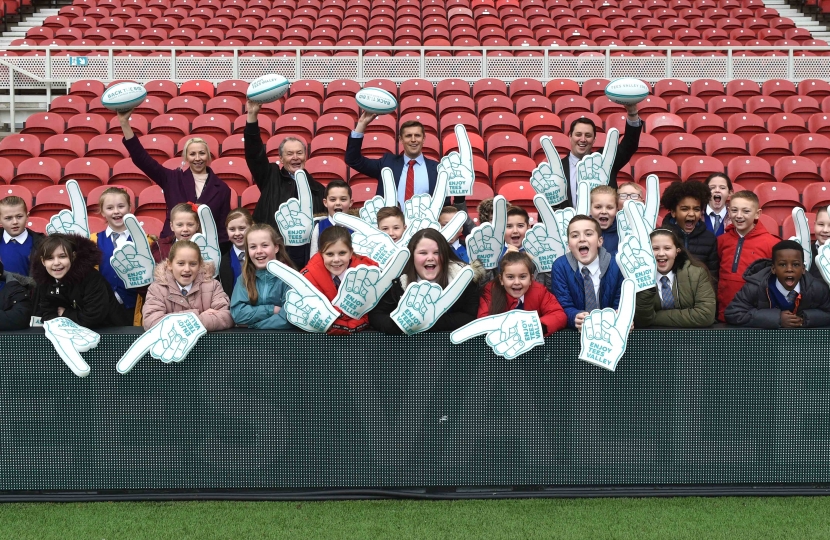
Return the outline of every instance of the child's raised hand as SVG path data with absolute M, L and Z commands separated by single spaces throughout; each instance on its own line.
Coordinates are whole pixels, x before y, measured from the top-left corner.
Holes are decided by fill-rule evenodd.
M 803 326 L 803 318 L 794 314 L 787 310 L 781 312 L 781 316 L 780 318 L 782 328 L 799 328 Z
M 587 310 L 586 312 L 582 312 L 578 313 L 575 317 L 575 326 L 577 330 L 581 330 L 584 321 L 588 314 Z

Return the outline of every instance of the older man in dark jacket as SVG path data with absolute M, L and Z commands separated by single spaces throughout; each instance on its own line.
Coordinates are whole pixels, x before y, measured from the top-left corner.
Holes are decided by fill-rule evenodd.
M 286 137 L 279 146 L 281 166 L 269 162 L 260 134 L 258 116 L 262 104 L 247 101 L 247 121 L 244 133 L 244 145 L 246 162 L 251 172 L 254 183 L 259 187 L 261 194 L 253 213 L 253 220 L 258 223 L 266 223 L 279 230 L 274 216 L 280 205 L 290 199 L 299 197 L 294 177 L 295 173 L 304 168 L 307 157 L 307 149 L 302 141 L 294 137 Z M 325 187 L 314 179 L 306 170 L 308 180 L 312 195 L 313 210 L 314 214 L 326 212 L 323 202 L 325 194 Z M 287 246 L 286 251 L 298 269 L 304 267 L 309 258 L 309 245 L 302 246 Z

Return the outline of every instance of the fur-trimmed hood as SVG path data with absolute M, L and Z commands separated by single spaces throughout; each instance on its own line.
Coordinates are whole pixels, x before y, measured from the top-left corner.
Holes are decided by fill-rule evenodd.
M 75 235 L 66 235 L 75 247 L 75 256 L 66 275 L 61 281 L 61 283 L 68 284 L 76 284 L 82 282 L 89 273 L 94 270 L 96 266 L 100 265 L 102 258 L 102 253 L 96 243 L 87 238 Z M 34 260 L 32 266 L 32 277 L 36 283 L 41 284 L 54 283 L 54 279 L 46 270 L 44 266 L 39 260 Z M 33 253 L 32 258 L 38 257 Z
M 470 266 L 474 270 L 473 283 L 480 283 L 486 277 L 486 271 L 479 260 L 475 259 L 468 265 L 464 263 L 451 262 L 448 268 L 449 276 L 449 280 L 451 283 L 466 266 Z M 400 277 L 400 283 L 403 289 L 406 289 L 408 282 L 407 276 L 403 273 Z
M 167 260 L 157 264 L 154 270 L 154 282 L 170 287 L 174 285 L 178 288 Z M 207 281 L 213 279 L 215 268 L 213 263 L 209 262 L 203 262 L 194 281 L 194 285 L 198 283 Z

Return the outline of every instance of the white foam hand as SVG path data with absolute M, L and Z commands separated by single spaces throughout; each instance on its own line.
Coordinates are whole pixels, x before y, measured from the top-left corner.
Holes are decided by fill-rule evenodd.
M 410 335 L 425 331 L 432 327 L 439 318 L 444 315 L 461 296 L 474 277 L 474 270 L 467 265 L 443 291 L 439 285 L 425 281 L 417 282 L 409 284 L 396 309 L 389 315 L 395 323 L 405 334 Z
M 556 214 L 551 208 L 545 196 L 538 193 L 534 198 L 534 203 L 538 211 L 539 218 L 543 221 L 534 225 L 526 234 L 522 244 L 523 248 L 535 259 L 539 272 L 549 272 L 552 268 L 553 262 L 567 252 L 567 236 L 563 237 L 560 231 Z M 559 210 L 564 214 L 565 210 Z
M 370 258 L 383 268 L 387 265 L 401 248 L 392 239 L 389 235 L 379 230 L 360 218 L 340 212 L 331 217 L 335 224 L 346 227 L 352 231 L 352 242 L 354 251 L 359 254 Z
M 564 203 L 567 199 L 567 180 L 565 177 L 562 162 L 550 136 L 545 135 L 541 137 L 540 142 L 547 158 L 547 162 L 543 162 L 536 167 L 531 174 L 530 183 L 538 195 L 544 195 L 549 205 L 554 206 Z
M 379 210 L 385 207 L 397 207 L 397 190 L 393 174 L 390 168 L 386 167 L 381 170 L 381 177 L 383 184 L 384 196 L 376 196 L 365 202 L 363 207 L 359 211 L 359 217 L 372 226 L 377 226 L 377 214 Z
M 639 201 L 631 201 L 633 207 L 642 217 L 647 230 L 649 234 L 656 228 L 659 211 L 660 201 L 660 191 L 659 180 L 656 175 L 650 175 L 647 177 L 646 200 L 645 204 Z M 622 244 L 627 236 L 632 234 L 632 227 L 625 215 L 624 210 L 620 210 L 616 215 L 617 223 L 617 230 L 620 244 Z
M 199 248 L 204 262 L 211 262 L 214 266 L 214 278 L 218 276 L 221 259 L 221 252 L 219 248 L 218 235 L 218 231 L 210 208 L 206 205 L 200 205 L 197 210 L 201 226 L 201 232 L 193 235 L 192 240 Z
M 88 351 L 97 346 L 100 340 L 100 335 L 84 327 L 65 317 L 59 317 L 43 323 L 46 338 L 51 342 L 59 356 L 75 375 L 79 377 L 86 377 L 90 371 L 90 367 L 81 356 L 80 353 Z
M 168 314 L 136 340 L 118 361 L 116 369 L 120 374 L 125 374 L 131 371 L 142 357 L 149 352 L 152 357 L 166 363 L 183 361 L 201 337 L 208 332 L 197 316 L 193 312 Z
M 825 244 L 818 248 L 818 252 L 814 263 L 818 265 L 819 270 L 826 283 L 830 284 L 830 242 Z
M 286 312 L 288 321 L 307 332 L 318 333 L 325 333 L 339 316 L 339 314 L 324 295 L 313 286 L 305 277 L 295 270 L 278 261 L 270 261 L 267 266 L 268 271 L 288 285 L 292 289 L 287 292 L 283 308 Z
M 455 133 L 458 144 L 458 151 L 451 152 L 439 162 L 439 172 L 443 170 L 448 174 L 448 190 L 446 194 L 450 196 L 463 196 L 472 195 L 475 178 L 472 147 L 465 126 L 458 123 L 455 127 Z
M 71 210 L 61 210 L 58 214 L 53 216 L 46 228 L 47 233 L 51 235 L 56 233 L 69 234 L 73 234 L 85 237 L 89 237 L 89 227 L 86 201 L 82 193 L 78 182 L 74 180 L 68 180 L 65 187 L 70 200 L 70 206 Z
M 501 194 L 493 199 L 493 223 L 484 223 L 475 227 L 467 237 L 466 244 L 470 261 L 479 260 L 486 269 L 493 269 L 497 267 L 504 247 L 504 239 L 507 223 L 507 201 Z
M 350 317 L 358 319 L 375 307 L 379 301 L 392 285 L 393 281 L 399 277 L 410 255 L 408 250 L 404 249 L 398 251 L 388 265 L 383 269 L 361 265 L 348 269 L 345 273 L 337 295 L 333 301 L 333 305 Z
M 133 214 L 127 214 L 124 218 L 125 225 L 132 241 L 125 243 L 116 249 L 110 259 L 110 264 L 127 288 L 137 288 L 146 286 L 153 282 L 153 273 L 155 266 L 147 237 L 138 220 Z
M 619 132 L 616 128 L 612 128 L 607 132 L 606 140 L 603 152 L 590 154 L 582 158 L 577 167 L 577 184 L 581 181 L 587 181 L 590 187 L 589 191 L 598 186 L 609 184 L 613 166 L 616 156 L 619 143 Z
M 637 292 L 651 288 L 656 286 L 657 267 L 655 258 L 651 247 L 650 234 L 642 216 L 637 209 L 638 202 L 629 200 L 624 203 L 625 218 L 631 227 L 631 232 L 622 243 L 616 256 L 616 262 L 626 278 L 631 279 L 635 283 Z
M 478 335 L 486 334 L 486 341 L 496 355 L 509 359 L 515 358 L 537 346 L 544 345 L 544 340 L 541 322 L 536 311 L 513 310 L 503 314 L 493 315 L 476 320 L 452 332 L 450 336 L 452 344 L 458 344 Z
M 404 208 L 405 221 L 407 226 L 417 220 L 426 218 L 437 223 L 446 199 L 448 187 L 448 173 L 441 169 L 438 173 L 434 194 L 433 195 L 425 194 L 414 195 L 411 200 L 405 201 Z
M 592 189 L 588 181 L 580 181 L 577 185 L 577 193 L 575 214 L 581 215 L 590 216 L 590 191 Z
M 580 334 L 580 341 L 581 345 L 579 359 L 613 371 L 626 350 L 629 332 L 633 324 L 636 294 L 634 280 L 627 279 L 623 281 L 619 307 L 617 311 L 607 308 L 590 312 L 584 319 Z
M 812 244 L 810 230 L 806 214 L 803 208 L 797 207 L 792 209 L 792 216 L 795 229 L 795 235 L 789 239 L 798 242 L 801 246 L 804 253 L 804 269 L 809 270 L 812 263 Z
M 282 235 L 286 246 L 299 246 L 309 244 L 313 229 L 313 200 L 308 180 L 305 171 L 299 169 L 295 174 L 295 180 L 298 194 L 298 198 L 292 198 L 281 204 L 275 215 L 275 220 Z

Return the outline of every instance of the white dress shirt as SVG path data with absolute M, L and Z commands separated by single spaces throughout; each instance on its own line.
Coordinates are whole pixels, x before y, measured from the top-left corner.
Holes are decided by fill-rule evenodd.
M 673 284 L 676 277 L 675 272 L 671 271 L 667 274 L 660 274 L 658 271 L 657 278 L 657 290 L 660 297 L 661 301 L 663 300 L 663 295 L 662 288 L 663 286 L 662 281 L 662 277 L 667 277 L 669 281 L 669 286 L 673 291 Z
M 590 273 L 591 278 L 594 286 L 594 291 L 598 304 L 600 300 L 599 296 L 600 282 L 600 269 L 599 256 L 592 261 L 592 262 L 587 265 L 583 265 L 582 263 L 578 263 L 578 269 L 580 273 L 580 278 L 582 273 L 582 269 L 587 267 Z
M 414 169 L 414 190 L 413 195 L 424 194 L 429 193 L 429 182 L 423 154 L 414 159 L 417 164 Z M 405 196 L 406 177 L 408 170 L 410 158 L 404 154 L 404 165 L 399 179 L 397 185 L 397 197 L 400 207 L 404 208 Z M 364 138 L 365 134 L 360 132 L 352 131 L 351 138 Z
M 20 244 L 25 243 L 28 238 L 28 230 L 24 228 L 23 232 L 16 237 L 12 237 L 9 233 L 4 230 L 3 237 L 4 243 L 8 244 L 12 239 L 16 240 Z
M 720 222 L 722 225 L 725 220 L 727 215 L 727 211 L 726 207 L 722 208 L 720 212 L 715 212 L 711 206 L 707 205 L 706 210 L 706 218 L 709 220 L 712 227 L 714 230 L 715 221 L 712 215 L 713 212 L 720 217 Z

